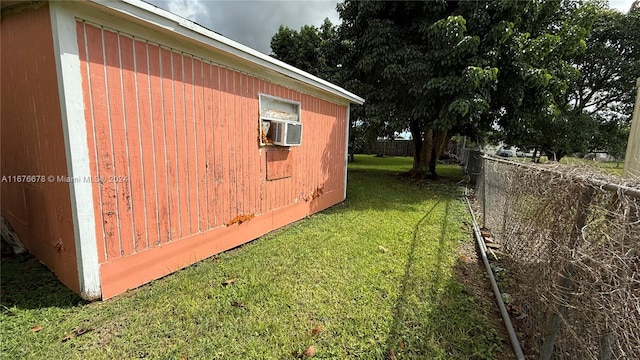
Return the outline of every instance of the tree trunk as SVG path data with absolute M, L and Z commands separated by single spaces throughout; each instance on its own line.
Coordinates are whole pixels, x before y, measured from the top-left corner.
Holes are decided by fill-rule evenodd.
M 424 136 L 421 136 L 420 132 L 412 128 L 411 130 L 414 141 L 414 156 L 413 167 L 409 174 L 415 177 L 430 177 L 437 178 L 436 166 L 438 160 L 442 154 L 447 143 L 447 136 L 448 132 L 445 130 L 440 130 L 428 129 L 424 132 Z
M 426 176 L 430 175 L 430 164 L 433 157 L 433 145 L 434 141 L 433 136 L 433 129 L 428 129 L 425 133 L 422 147 L 421 158 L 421 162 L 419 170 L 419 174 L 422 176 Z
M 441 156 L 449 151 L 449 149 L 451 137 L 447 136 L 445 136 L 445 140 L 441 150 L 440 156 Z M 449 133 L 446 131 L 445 131 L 445 132 Z
M 413 162 L 413 166 L 410 172 L 411 176 L 418 176 L 417 172 L 419 171 L 421 164 L 422 149 L 423 145 L 422 135 L 420 130 L 418 126 L 411 126 L 410 131 L 412 135 L 414 150 Z
M 543 148 L 544 151 L 547 157 L 548 161 L 555 161 L 559 163 L 561 159 L 567 155 L 565 151 L 563 150 L 554 151 L 548 148 Z
M 440 157 L 443 153 L 447 140 L 448 130 L 436 130 L 432 146 L 431 156 L 429 162 L 429 170 L 428 175 L 432 177 L 437 178 L 437 174 L 436 169 L 437 163 Z

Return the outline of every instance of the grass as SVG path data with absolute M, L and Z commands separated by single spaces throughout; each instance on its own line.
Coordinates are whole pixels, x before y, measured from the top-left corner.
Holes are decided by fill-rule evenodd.
M 585 159 L 573 157 L 563 157 L 560 161 L 561 164 L 565 164 L 576 165 L 580 166 L 589 167 L 600 173 L 608 175 L 622 176 L 624 162 L 608 162 Z M 529 158 L 519 158 L 511 157 L 510 160 L 528 162 L 532 160 Z M 542 156 L 540 160 L 541 163 L 544 163 L 548 161 L 547 156 Z
M 38 263 L 26 258 L 3 259 L 0 358 L 83 359 L 143 358 L 166 359 L 293 359 L 311 346 L 315 348 L 315 359 L 386 359 L 392 352 L 399 359 L 493 359 L 500 350 L 501 339 L 487 317 L 486 303 L 478 299 L 454 277 L 454 268 L 459 260 L 458 247 L 462 242 L 471 241 L 468 215 L 455 182 L 413 184 L 398 175 L 411 167 L 411 158 L 378 158 L 360 155 L 349 169 L 348 201 L 261 238 L 249 244 L 204 261 L 116 298 L 102 302 L 86 303 L 58 283 L 54 276 Z M 459 167 L 443 166 L 438 169 L 443 176 L 460 177 Z M 223 287 L 222 282 L 236 278 L 232 284 Z
M 560 163 L 567 164 L 586 166 L 593 168 L 605 174 L 610 175 L 616 175 L 621 177 L 622 175 L 624 164 L 623 162 L 603 162 L 592 160 L 578 158 L 572 157 L 566 157 L 561 159 Z

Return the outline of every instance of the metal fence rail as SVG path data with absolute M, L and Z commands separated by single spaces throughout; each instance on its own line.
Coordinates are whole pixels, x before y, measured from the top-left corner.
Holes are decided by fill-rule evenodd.
M 508 306 L 513 312 L 514 324 L 522 336 L 521 341 L 527 355 L 542 359 L 631 359 L 640 354 L 640 181 L 624 182 L 613 177 L 599 176 L 580 168 L 552 165 L 541 166 L 518 163 L 484 156 L 477 160 L 472 151 L 458 156 L 466 162 L 465 167 L 469 173 L 477 173 L 476 194 L 481 207 L 482 222 L 500 248 L 493 264 L 503 270 L 498 274 L 502 290 L 511 294 Z M 472 165 L 478 160 L 479 166 Z

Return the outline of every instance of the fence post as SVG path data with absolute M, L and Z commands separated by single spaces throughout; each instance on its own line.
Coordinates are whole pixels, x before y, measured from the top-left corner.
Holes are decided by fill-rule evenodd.
M 481 158 L 482 174 L 482 178 L 481 176 L 482 182 L 482 206 L 483 220 L 482 218 L 483 225 L 483 229 L 487 227 L 486 221 L 487 217 L 486 210 L 486 204 L 487 200 L 486 193 L 486 183 L 487 179 L 486 174 L 486 168 L 488 159 L 483 154 Z
M 505 192 L 504 199 L 504 206 L 503 204 L 504 211 L 502 215 L 502 226 L 500 234 L 500 236 L 506 236 L 506 231 L 509 212 L 509 195 L 511 192 L 513 185 L 513 180 L 510 181 L 504 181 L 503 187 L 504 186 L 505 187 L 504 192 Z M 504 176 L 507 178 L 510 176 Z
M 566 304 L 569 300 L 569 296 L 574 287 L 574 283 L 573 279 L 576 271 L 576 269 L 572 262 L 574 255 L 582 234 L 582 230 L 586 224 L 587 219 L 592 198 L 596 191 L 591 187 L 587 187 L 583 192 L 578 202 L 574 225 L 570 239 L 569 248 L 570 246 L 569 258 L 560 276 L 561 278 L 560 283 L 561 301 L 556 310 L 551 316 L 547 322 L 542 346 L 540 354 L 540 360 L 550 360 L 552 357 L 555 343 L 560 330 L 561 320 L 566 314 L 568 308 Z
M 613 334 L 612 333 L 608 333 L 603 336 L 600 343 L 600 353 L 598 359 L 601 360 L 609 360 L 612 358 L 613 354 L 613 346 L 615 342 L 615 339 Z

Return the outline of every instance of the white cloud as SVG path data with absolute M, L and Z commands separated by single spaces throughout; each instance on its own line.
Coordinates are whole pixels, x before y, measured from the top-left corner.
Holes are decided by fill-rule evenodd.
M 628 13 L 634 0 L 609 0 L 609 6 L 622 12 L 623 13 Z
M 280 25 L 284 25 L 297 30 L 304 24 L 320 26 L 325 18 L 329 18 L 334 24 L 340 21 L 336 10 L 337 0 L 300 0 L 296 1 L 252 0 L 235 1 L 213 0 L 146 0 L 157 6 L 161 7 L 204 26 L 225 36 L 264 53 L 269 54 L 271 37 L 277 32 Z
M 170 0 L 167 2 L 168 10 L 171 12 L 181 16 L 187 19 L 198 22 L 198 19 L 206 19 L 208 15 L 208 9 L 201 0 Z

